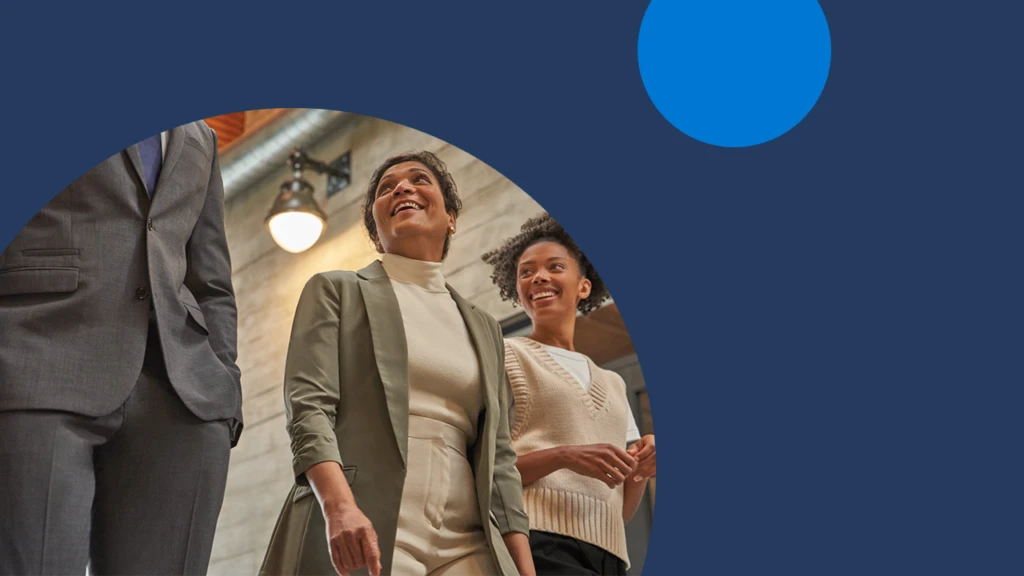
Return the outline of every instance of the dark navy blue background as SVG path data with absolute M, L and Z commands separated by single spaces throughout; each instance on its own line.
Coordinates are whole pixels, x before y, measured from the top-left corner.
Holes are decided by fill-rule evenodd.
M 4 6 L 0 11 L 4 105 L 0 247 L 63 186 L 114 152 L 162 129 L 221 113 L 267 107 L 331 108 L 377 116 L 428 132 L 486 161 L 536 198 L 573 233 L 606 278 L 629 325 L 649 384 L 661 453 L 658 497 L 647 574 L 1024 574 L 1024 435 L 1022 265 L 1021 20 L 1012 2 L 823 1 L 834 49 L 830 77 L 816 108 L 788 135 L 753 149 L 718 149 L 693 141 L 665 123 L 646 96 L 637 70 L 636 39 L 646 2 L 613 3 L 557 2 L 410 4 L 400 9 L 369 2 L 309 4 L 250 1 L 227 8 L 164 2 L 117 8 Z

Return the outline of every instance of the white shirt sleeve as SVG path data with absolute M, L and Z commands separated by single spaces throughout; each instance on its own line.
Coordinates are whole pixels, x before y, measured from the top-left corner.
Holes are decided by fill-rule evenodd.
M 628 425 L 626 439 L 627 446 L 641 439 L 641 435 L 636 424 L 632 409 L 628 408 Z

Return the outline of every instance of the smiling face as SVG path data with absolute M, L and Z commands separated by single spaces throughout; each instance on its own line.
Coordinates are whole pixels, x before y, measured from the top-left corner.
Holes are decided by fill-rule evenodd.
M 372 209 L 372 214 L 380 247 L 384 252 L 402 254 L 411 242 L 436 244 L 439 255 L 451 228 L 455 227 L 455 216 L 446 212 L 444 198 L 436 175 L 424 164 L 414 161 L 398 163 L 387 169 L 381 177 L 376 189 Z
M 578 303 L 589 296 L 591 291 L 591 282 L 582 276 L 578 261 L 565 246 L 556 242 L 545 240 L 534 244 L 525 249 L 519 259 L 517 267 L 517 292 L 519 301 L 534 324 L 541 324 L 564 321 L 569 318 L 575 319 Z

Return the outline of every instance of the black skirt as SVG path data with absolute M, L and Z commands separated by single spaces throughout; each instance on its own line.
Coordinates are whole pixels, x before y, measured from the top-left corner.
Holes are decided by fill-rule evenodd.
M 537 576 L 626 576 L 625 561 L 607 551 L 591 544 L 566 536 L 545 532 L 531 531 L 529 541 Z

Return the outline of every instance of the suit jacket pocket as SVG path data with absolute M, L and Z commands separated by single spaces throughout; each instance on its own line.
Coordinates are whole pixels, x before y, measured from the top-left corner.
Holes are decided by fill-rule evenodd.
M 309 496 L 313 495 L 313 491 L 311 487 L 306 485 L 296 485 L 292 494 L 292 502 L 297 502 Z
M 201 310 L 201 309 L 182 302 L 182 303 L 189 315 L 202 329 L 204 333 L 209 334 L 205 318 Z
M 313 491 L 311 487 L 307 485 L 296 485 L 292 497 L 292 502 L 297 502 L 309 496 L 313 495 Z M 343 466 L 342 470 L 348 483 L 350 486 L 354 483 L 358 470 L 356 466 Z
M 23 267 L 4 270 L 0 270 L 0 296 L 53 293 L 69 293 L 77 290 L 79 279 L 79 268 L 73 267 Z
M 79 255 L 79 249 L 26 249 L 22 251 L 22 255 L 26 257 L 52 257 L 75 256 Z

